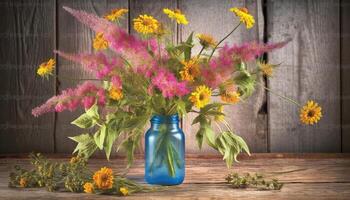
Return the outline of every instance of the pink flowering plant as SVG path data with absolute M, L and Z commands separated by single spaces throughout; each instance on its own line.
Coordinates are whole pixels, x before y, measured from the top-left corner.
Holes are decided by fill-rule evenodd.
M 165 25 L 149 15 L 141 15 L 133 21 L 133 27 L 142 37 L 131 35 L 117 24 L 122 17 L 113 12 L 103 18 L 84 12 L 65 7 L 63 8 L 97 33 L 93 41 L 95 51 L 91 53 L 70 54 L 59 51 L 54 51 L 61 57 L 81 64 L 96 77 L 95 81 L 85 82 L 75 88 L 63 90 L 60 95 L 52 97 L 45 104 L 33 109 L 32 114 L 38 116 L 48 112 L 61 112 L 65 110 L 73 111 L 82 106 L 86 110 L 81 116 L 71 123 L 83 129 L 83 134 L 70 138 L 78 143 L 74 152 L 89 157 L 97 150 L 104 150 L 109 160 L 113 144 L 118 140 L 118 149 L 125 149 L 130 166 L 134 153 L 139 144 L 144 132 L 144 128 L 149 119 L 154 115 L 173 115 L 178 113 L 181 117 L 191 112 L 197 116 L 191 124 L 200 124 L 196 137 L 200 149 L 203 141 L 222 154 L 228 166 L 232 165 L 238 154 L 243 151 L 249 154 L 249 150 L 243 139 L 235 133 L 225 120 L 223 109 L 226 105 L 235 104 L 251 95 L 256 87 L 258 78 L 262 76 L 271 76 L 274 65 L 262 61 L 261 56 L 265 53 L 284 46 L 288 41 L 270 44 L 264 44 L 253 42 L 240 45 L 221 45 L 226 38 L 230 35 L 241 25 L 249 29 L 255 24 L 254 19 L 245 8 L 232 8 L 231 10 L 240 20 L 230 33 L 218 43 L 214 38 L 207 34 L 190 34 L 185 41 L 175 44 L 166 39 L 169 32 Z M 188 22 L 184 14 L 178 10 L 164 9 L 164 13 L 180 25 L 186 25 Z M 47 77 L 52 74 L 54 61 L 50 61 L 39 66 L 38 75 Z M 201 51 L 194 56 L 192 52 L 193 45 L 201 45 Z M 211 126 L 214 122 L 220 127 L 220 131 L 216 133 Z M 249 63 L 257 65 L 254 69 L 249 69 L 245 66 Z M 212 96 L 218 96 L 221 100 L 211 101 Z M 164 154 L 171 157 L 173 154 Z M 167 151 L 167 147 L 162 150 Z

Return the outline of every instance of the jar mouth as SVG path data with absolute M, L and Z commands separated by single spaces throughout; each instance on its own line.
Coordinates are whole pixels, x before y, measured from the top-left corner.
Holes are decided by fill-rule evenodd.
M 173 114 L 175 115 L 155 115 L 150 119 L 151 123 L 159 123 L 157 124 L 164 123 L 177 123 L 179 122 L 179 118 L 178 114 Z

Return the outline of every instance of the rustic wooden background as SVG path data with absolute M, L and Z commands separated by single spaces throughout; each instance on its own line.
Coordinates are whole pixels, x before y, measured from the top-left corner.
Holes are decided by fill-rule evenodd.
M 248 143 L 253 152 L 350 152 L 350 2 L 343 0 L 208 0 L 45 0 L 0 0 L 0 111 L 0 153 L 19 153 L 35 151 L 46 152 L 70 153 L 75 144 L 66 137 L 78 134 L 82 131 L 70 125 L 71 121 L 78 116 L 79 112 L 71 113 L 67 112 L 58 114 L 50 113 L 38 118 L 31 117 L 31 109 L 67 87 L 74 86 L 79 81 L 69 81 L 58 78 L 47 81 L 36 76 L 35 71 L 38 64 L 54 55 L 51 50 L 56 49 L 68 52 L 92 51 L 91 41 L 94 36 L 93 32 L 78 22 L 61 7 L 66 6 L 102 15 L 114 8 L 122 7 L 130 10 L 129 15 L 121 25 L 133 33 L 130 24 L 132 19 L 140 14 L 148 13 L 163 21 L 170 22 L 162 12 L 164 7 L 181 9 L 187 16 L 190 24 L 182 28 L 172 26 L 175 33 L 173 40 L 178 42 L 193 30 L 211 34 L 217 38 L 221 38 L 237 23 L 237 19 L 227 10 L 234 6 L 247 7 L 256 18 L 256 26 L 249 31 L 242 27 L 228 39 L 229 43 L 257 40 L 263 42 L 278 41 L 290 37 L 294 40 L 283 49 L 267 55 L 267 59 L 273 63 L 284 62 L 271 79 L 260 81 L 281 94 L 289 96 L 303 103 L 310 98 L 319 102 L 323 108 L 324 116 L 321 122 L 314 126 L 305 126 L 300 123 L 298 117 L 298 108 L 259 88 L 249 101 L 227 108 L 225 112 L 234 128 Z M 82 70 L 80 66 L 57 57 L 56 75 L 60 76 L 73 75 L 77 78 L 87 78 L 92 76 Z M 195 127 L 191 127 L 189 120 L 184 119 L 183 128 L 186 134 L 187 153 L 212 154 L 215 152 L 206 147 L 199 152 L 195 140 Z

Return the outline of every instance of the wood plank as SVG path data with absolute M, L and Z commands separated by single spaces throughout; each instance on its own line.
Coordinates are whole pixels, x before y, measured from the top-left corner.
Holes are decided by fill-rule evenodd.
M 349 22 L 350 18 L 350 11 L 349 13 L 350 6 L 350 2 L 346 1 L 341 1 L 341 59 L 341 75 L 342 97 L 341 95 L 342 103 L 342 123 L 341 121 L 342 127 L 342 152 L 350 152 L 350 112 L 349 114 L 350 106 L 350 49 L 350 26 Z
M 270 63 L 278 63 L 283 62 L 280 67 L 276 69 L 275 76 L 268 81 L 268 85 L 272 90 L 296 100 L 302 104 L 306 103 L 308 99 L 312 99 L 318 102 L 322 107 L 323 117 L 317 125 L 311 126 L 302 125 L 299 121 L 299 108 L 293 104 L 282 100 L 274 94 L 268 94 L 269 116 L 269 124 L 271 152 L 340 152 L 341 141 L 340 124 L 340 71 L 339 6 L 339 0 L 305 1 L 292 1 L 284 0 L 280 1 L 268 0 L 267 3 L 268 22 L 267 27 L 270 42 L 276 42 L 290 37 L 294 39 L 285 47 L 268 55 Z
M 2 88 L 0 95 L 0 108 L 1 112 L 0 119 L 0 153 L 29 152 L 34 151 L 49 152 L 53 152 L 54 146 L 54 114 L 49 114 L 44 117 L 34 118 L 31 114 L 31 110 L 35 107 L 46 101 L 46 99 L 55 94 L 55 79 L 45 80 L 36 75 L 36 70 L 39 64 L 53 57 L 52 51 L 55 47 L 55 0 L 34 0 L 30 1 L 10 0 L 5 0 L 0 2 L 0 12 L 2 17 L 0 19 L 0 65 L 1 75 L 0 84 Z
M 114 8 L 128 8 L 128 1 L 126 0 L 117 1 L 109 0 L 78 0 L 74 1 L 68 0 L 58 0 L 58 26 L 60 27 L 58 31 L 58 46 L 59 50 L 71 53 L 93 52 L 92 41 L 95 35 L 92 30 L 80 23 L 72 16 L 69 13 L 62 9 L 63 6 L 67 6 L 76 9 L 85 10 L 86 12 L 90 12 L 102 16 Z M 62 153 L 71 153 L 77 144 L 66 137 L 82 134 L 83 130 L 69 123 L 79 116 L 84 111 L 81 109 L 72 113 L 68 111 L 57 114 L 56 137 L 57 152 Z M 85 71 L 81 65 L 60 58 L 58 59 L 59 67 L 59 77 L 60 84 L 59 89 L 60 91 L 69 87 L 73 87 L 82 82 L 81 80 L 73 81 L 65 79 L 65 77 L 71 77 L 75 79 L 83 79 L 94 78 L 93 75 Z M 128 28 L 128 17 L 126 16 L 124 20 L 122 20 L 121 26 Z
M 231 199 L 235 198 L 254 199 L 350 199 L 350 158 L 318 158 L 312 159 L 301 156 L 300 158 L 282 159 L 278 158 L 268 159 L 262 157 L 258 157 L 251 159 L 244 159 L 231 170 L 227 170 L 225 165 L 221 159 L 190 159 L 186 161 L 187 165 L 185 183 L 179 186 L 171 187 L 165 191 L 145 194 L 141 193 L 125 198 L 136 199 L 161 199 L 165 197 L 169 199 Z M 15 197 L 18 199 L 59 199 L 70 199 L 74 198 L 85 199 L 94 199 L 117 198 L 113 196 L 77 194 L 62 192 L 51 193 L 41 189 L 11 189 L 7 187 L 7 179 L 9 171 L 15 164 L 23 166 L 29 166 L 29 159 L 0 159 L 0 199 L 11 199 Z M 251 173 L 258 172 L 267 175 L 271 174 L 285 184 L 281 191 L 257 191 L 253 189 L 231 189 L 224 181 L 224 176 L 231 171 L 242 173 L 250 172 Z M 121 171 L 123 164 L 123 160 L 115 159 L 108 163 L 105 159 L 90 159 L 89 162 L 91 169 L 95 170 L 103 166 L 111 167 L 115 171 Z M 137 160 L 134 166 L 129 170 L 128 176 L 132 179 L 138 181 L 143 182 L 143 160 Z M 54 159 L 57 161 L 67 161 L 67 159 Z
M 247 7 L 254 16 L 256 20 L 256 26 L 248 31 L 242 26 L 231 36 L 226 41 L 230 44 L 262 39 L 263 29 L 262 5 L 260 0 L 255 1 L 246 1 L 242 0 L 238 1 L 222 1 L 218 4 L 209 0 L 196 0 L 194 1 L 180 1 L 179 7 L 187 16 L 189 21 L 189 25 L 185 26 L 181 32 L 181 37 L 184 41 L 192 31 L 197 31 L 194 33 L 206 33 L 214 36 L 218 40 L 224 37 L 239 22 L 233 13 L 229 12 L 229 8 L 236 6 L 239 7 Z M 267 121 L 266 112 L 262 110 L 265 100 L 265 91 L 258 87 L 256 93 L 244 103 L 240 103 L 236 105 L 225 107 L 225 113 L 229 123 L 237 133 L 243 137 L 248 144 L 252 152 L 267 152 Z M 202 151 L 199 152 L 195 138 L 195 134 L 198 128 L 197 126 L 190 126 L 195 114 L 190 114 L 184 118 L 184 125 L 183 129 L 186 134 L 186 147 L 188 153 L 216 154 L 216 151 L 207 146 L 203 147 Z M 194 54 L 198 53 L 200 46 L 197 46 L 194 50 Z

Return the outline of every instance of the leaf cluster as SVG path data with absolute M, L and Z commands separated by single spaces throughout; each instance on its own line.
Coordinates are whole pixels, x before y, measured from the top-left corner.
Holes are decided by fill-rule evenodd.
M 240 175 L 237 173 L 233 173 L 228 175 L 227 175 L 226 179 L 227 183 L 231 185 L 234 188 L 255 188 L 259 190 L 279 190 L 283 187 L 283 183 L 281 183 L 276 179 L 268 180 L 264 179 L 264 176 L 260 174 L 256 174 L 252 175 L 248 173 L 244 175 Z

